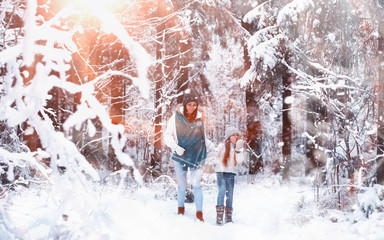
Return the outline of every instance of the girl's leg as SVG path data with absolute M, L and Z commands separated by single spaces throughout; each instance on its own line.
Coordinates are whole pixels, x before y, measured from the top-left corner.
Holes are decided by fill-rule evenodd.
M 216 173 L 217 179 L 218 189 L 217 206 L 223 206 L 224 204 L 224 199 L 226 190 L 226 186 L 223 174 L 223 172 L 218 172 Z
M 194 198 L 196 206 L 196 211 L 202 211 L 203 205 L 203 195 L 201 187 L 201 181 L 202 169 L 198 168 L 196 169 L 191 169 L 191 181 L 194 192 Z
M 228 208 L 232 208 L 233 202 L 234 183 L 235 182 L 234 180 L 235 174 L 231 173 L 224 173 L 225 184 L 226 188 L 226 207 Z
M 182 164 L 176 161 L 174 161 L 174 167 L 176 174 L 177 181 L 178 187 L 177 200 L 178 198 L 178 207 L 184 207 L 185 197 L 186 193 L 187 177 L 187 172 L 183 170 Z
M 224 208 L 225 189 L 225 182 L 223 174 L 223 172 L 217 172 L 216 175 L 217 176 L 218 192 L 217 200 L 216 211 L 217 213 L 216 222 L 218 225 L 222 225 L 223 223 L 223 218 L 225 207 Z

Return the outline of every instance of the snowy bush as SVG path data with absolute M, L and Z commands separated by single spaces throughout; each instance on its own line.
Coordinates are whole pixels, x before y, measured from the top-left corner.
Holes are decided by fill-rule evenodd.
M 380 185 L 374 185 L 373 187 L 367 188 L 362 189 L 358 194 L 358 203 L 359 209 L 356 210 L 361 211 L 365 214 L 367 218 L 374 212 L 384 212 L 384 186 Z

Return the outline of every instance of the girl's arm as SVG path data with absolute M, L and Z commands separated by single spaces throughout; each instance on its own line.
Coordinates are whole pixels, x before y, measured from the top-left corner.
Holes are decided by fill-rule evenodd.
M 244 161 L 246 157 L 245 142 L 243 139 L 239 139 L 236 143 L 235 150 L 237 164 L 239 164 Z

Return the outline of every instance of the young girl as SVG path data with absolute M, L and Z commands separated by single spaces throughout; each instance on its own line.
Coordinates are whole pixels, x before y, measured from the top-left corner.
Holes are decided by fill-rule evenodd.
M 226 128 L 225 133 L 225 138 L 224 142 L 219 149 L 218 157 L 215 165 L 215 169 L 217 177 L 218 191 L 217 204 L 216 208 L 217 212 L 217 224 L 219 225 L 223 224 L 223 217 L 225 211 L 225 222 L 232 222 L 233 200 L 233 195 L 235 180 L 235 175 L 237 174 L 239 165 L 244 159 L 244 140 L 240 139 L 240 131 L 236 128 L 230 126 Z M 224 199 L 226 195 L 226 201 L 224 207 Z
M 202 112 L 198 112 L 198 105 L 199 103 L 197 94 L 192 91 L 185 93 L 183 100 L 183 106 L 169 119 L 166 130 L 164 134 L 164 140 L 166 145 L 171 148 L 174 152 L 172 156 L 177 179 L 178 189 L 177 197 L 178 201 L 178 214 L 184 214 L 185 209 L 184 205 L 186 192 L 187 180 L 187 172 L 189 168 L 191 172 L 191 181 L 194 192 L 194 198 L 196 206 L 196 216 L 200 221 L 204 222 L 202 210 L 203 204 L 203 196 L 201 186 L 202 167 L 204 164 L 207 154 L 207 146 L 209 151 L 214 148 L 213 143 L 206 139 Z

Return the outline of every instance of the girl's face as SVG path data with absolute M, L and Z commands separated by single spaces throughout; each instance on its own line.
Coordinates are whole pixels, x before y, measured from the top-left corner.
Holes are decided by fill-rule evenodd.
M 196 109 L 197 107 L 197 102 L 190 102 L 186 104 L 186 109 L 188 114 L 192 114 Z
M 232 134 L 229 139 L 232 144 L 236 144 L 236 142 L 240 139 L 240 135 L 237 133 L 233 134 Z

